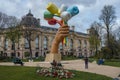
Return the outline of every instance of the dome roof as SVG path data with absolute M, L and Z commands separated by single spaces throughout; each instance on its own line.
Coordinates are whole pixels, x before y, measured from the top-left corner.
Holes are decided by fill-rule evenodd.
M 33 16 L 33 13 L 32 15 L 31 11 L 30 9 L 28 14 L 25 15 L 28 16 Z
M 27 15 L 23 17 L 20 24 L 25 26 L 26 27 L 32 27 L 30 26 L 35 27 L 39 27 L 41 25 L 39 23 L 40 19 L 36 19 L 33 15 L 29 9 L 29 13 L 27 14 L 25 14 Z

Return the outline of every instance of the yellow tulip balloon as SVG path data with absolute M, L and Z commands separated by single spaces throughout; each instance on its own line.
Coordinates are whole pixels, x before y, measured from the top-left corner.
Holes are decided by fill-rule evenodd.
M 47 7 L 47 10 L 53 14 L 59 15 L 57 14 L 59 14 L 59 10 L 55 4 L 51 3 L 49 3 Z

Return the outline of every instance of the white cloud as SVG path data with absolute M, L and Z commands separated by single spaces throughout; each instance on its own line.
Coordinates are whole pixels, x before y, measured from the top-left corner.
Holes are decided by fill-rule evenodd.
M 33 7 L 32 3 L 30 2 L 25 5 L 30 9 Z

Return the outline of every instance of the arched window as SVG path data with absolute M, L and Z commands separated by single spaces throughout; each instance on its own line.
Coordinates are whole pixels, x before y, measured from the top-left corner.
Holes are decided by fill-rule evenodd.
M 8 47 L 8 41 L 9 40 L 5 39 L 5 49 L 9 48 Z
M 73 40 L 71 38 L 70 43 L 70 49 L 73 49 Z
M 25 49 L 28 49 L 29 48 L 29 44 L 27 39 L 25 37 Z
M 18 51 L 17 56 L 20 57 L 20 53 Z
M 4 53 L 4 56 L 7 56 L 7 53 Z
M 2 41 L 0 37 L 0 48 L 2 45 Z
M 18 36 L 18 49 L 20 49 L 20 36 Z
M 62 50 L 63 49 L 62 42 L 59 44 L 59 49 Z
M 15 44 L 13 40 L 12 43 L 11 50 L 14 50 L 15 46 Z
M 51 37 L 51 41 L 50 41 L 52 44 L 54 37 Z
M 37 36 L 35 40 L 36 49 L 39 49 L 39 37 Z
M 84 41 L 84 47 L 88 46 L 87 45 L 87 41 L 85 39 Z
M 44 40 L 44 44 L 43 42 L 44 46 L 44 49 L 47 49 L 48 45 L 48 39 L 45 35 Z
M 81 40 L 78 40 L 78 41 L 79 46 L 77 47 L 81 48 Z
M 15 53 L 11 53 L 11 57 L 15 57 Z
M 51 47 L 54 37 L 52 36 L 50 40 L 50 47 Z
M 35 57 L 38 57 L 39 56 L 37 51 L 35 54 Z

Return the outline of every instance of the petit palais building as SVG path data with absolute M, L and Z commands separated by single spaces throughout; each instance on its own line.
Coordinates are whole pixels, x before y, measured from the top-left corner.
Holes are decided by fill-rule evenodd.
M 33 38 L 31 41 L 31 46 L 32 56 L 33 58 L 37 58 L 41 56 L 44 57 L 50 52 L 50 47 L 51 49 L 52 42 L 58 29 L 56 28 L 51 27 L 43 26 L 40 25 L 40 19 L 36 19 L 30 11 L 29 13 L 22 17 L 20 24 L 21 29 L 27 28 L 28 27 L 30 31 L 32 29 L 37 31 L 34 32 L 36 32 L 35 36 L 31 37 Z M 89 39 L 89 34 L 78 32 L 74 31 L 75 26 L 70 26 L 70 30 L 68 38 L 68 41 L 66 45 L 62 45 L 62 43 L 60 43 L 59 48 L 59 53 L 63 54 L 62 55 L 62 56 L 67 55 L 78 57 L 84 57 L 88 56 L 88 57 L 92 55 L 90 48 Z M 27 33 L 24 33 L 24 30 L 20 30 L 22 31 L 21 32 L 23 31 L 23 35 L 22 35 L 17 43 L 16 42 L 14 46 L 13 43 L 13 41 L 9 40 L 11 39 L 6 38 L 4 32 L 7 32 L 8 29 L 5 29 L 1 31 L 4 33 L 0 35 L 0 52 L 3 53 L 4 56 L 13 57 L 18 57 L 22 59 L 28 58 L 30 56 L 28 55 L 27 57 L 27 52 L 29 55 L 30 51 L 29 48 L 29 44 L 25 36 L 24 35 L 25 34 Z

